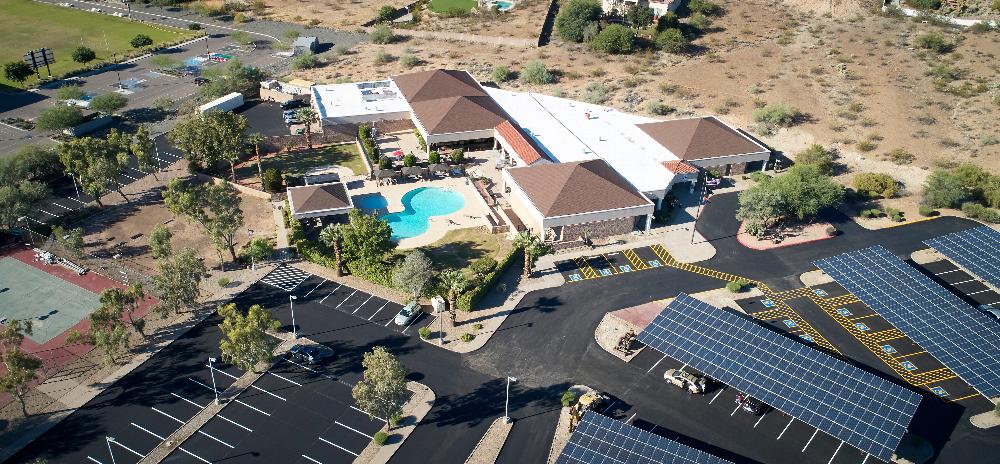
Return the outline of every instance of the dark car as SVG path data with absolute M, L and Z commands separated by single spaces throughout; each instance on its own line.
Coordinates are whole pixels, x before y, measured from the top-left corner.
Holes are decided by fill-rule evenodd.
M 737 397 L 736 402 L 744 411 L 751 415 L 758 416 L 764 412 L 765 408 L 764 403 L 757 399 L 743 393 L 739 393 Z
M 209 83 L 210 81 L 209 79 L 202 77 L 197 77 L 194 79 L 194 83 L 199 86 L 201 86 Z
M 284 102 L 280 105 L 282 109 L 291 109 L 307 107 L 309 105 L 304 100 L 296 99 L 292 99 Z
M 296 344 L 291 347 L 289 351 L 289 357 L 300 360 L 309 364 L 314 364 L 322 360 L 333 356 L 333 350 L 323 345 L 304 345 Z

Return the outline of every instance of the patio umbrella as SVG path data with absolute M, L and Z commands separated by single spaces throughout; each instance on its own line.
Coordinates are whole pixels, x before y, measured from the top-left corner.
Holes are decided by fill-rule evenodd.
M 423 168 L 416 166 L 412 166 L 410 167 L 404 167 L 401 174 L 408 176 L 423 177 Z
M 447 172 L 449 169 L 447 165 L 443 164 L 432 164 L 429 168 L 430 172 L 434 173 L 441 172 Z
M 377 170 L 376 177 L 379 179 L 393 178 L 397 176 L 398 172 L 390 169 L 385 169 L 381 170 Z

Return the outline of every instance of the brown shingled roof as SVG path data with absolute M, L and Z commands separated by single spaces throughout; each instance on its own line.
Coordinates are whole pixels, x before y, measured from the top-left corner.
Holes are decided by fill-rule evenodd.
M 643 131 L 682 160 L 695 160 L 743 154 L 766 152 L 767 150 L 742 133 L 728 126 L 713 116 L 708 117 L 671 120 L 636 125 Z
M 507 119 L 507 115 L 468 72 L 455 70 L 431 70 L 395 76 L 391 78 L 408 102 L 414 114 L 426 131 L 430 134 L 439 134 L 492 129 L 503 120 Z
M 293 207 L 293 213 L 298 214 L 354 207 L 343 183 L 337 183 L 321 184 L 298 187 L 288 189 L 289 199 Z
M 544 153 L 531 138 L 526 135 L 520 127 L 516 126 L 506 119 L 494 128 L 498 134 L 512 147 L 516 155 L 523 160 L 526 165 L 530 165 L 543 158 L 547 158 Z
M 567 163 L 547 164 L 509 169 L 509 174 L 538 210 L 546 217 L 554 217 L 649 205 L 651 202 L 605 161 L 600 159 Z

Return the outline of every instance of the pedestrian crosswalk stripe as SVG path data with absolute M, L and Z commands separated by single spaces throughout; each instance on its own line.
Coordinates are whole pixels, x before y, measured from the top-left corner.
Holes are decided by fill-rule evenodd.
M 285 291 L 289 292 L 293 290 L 304 280 L 311 276 L 311 274 L 290 266 L 280 266 L 271 272 L 260 281 Z

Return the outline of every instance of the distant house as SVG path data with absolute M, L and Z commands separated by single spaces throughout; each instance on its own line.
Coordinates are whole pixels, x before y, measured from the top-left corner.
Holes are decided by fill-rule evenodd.
M 318 39 L 315 37 L 298 37 L 294 42 L 292 46 L 292 51 L 294 55 L 298 55 L 308 53 L 315 53 L 318 47 Z

